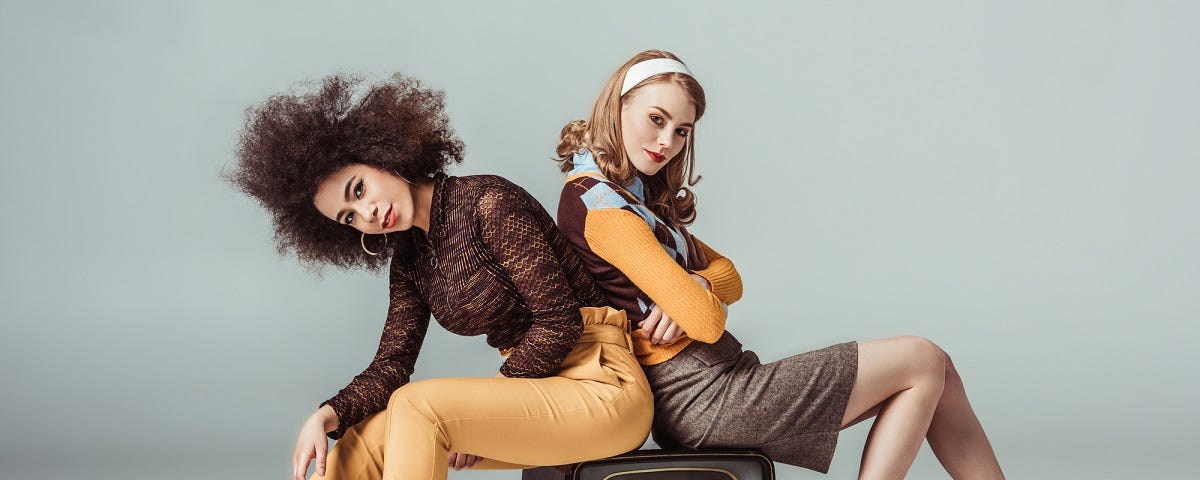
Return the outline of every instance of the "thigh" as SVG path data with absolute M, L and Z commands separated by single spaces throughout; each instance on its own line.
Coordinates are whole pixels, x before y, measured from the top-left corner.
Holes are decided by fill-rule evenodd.
M 539 379 L 453 378 L 415 382 L 396 391 L 389 407 L 394 417 L 399 417 L 397 409 L 415 411 L 443 432 L 448 451 L 473 454 L 503 462 L 522 465 L 555 465 L 614 455 L 636 448 L 645 440 L 652 414 L 651 400 L 648 389 L 643 393 L 634 388 L 623 389 L 610 398 L 596 395 L 590 382 L 558 377 Z
M 857 369 L 857 343 L 848 342 L 795 355 L 765 364 L 752 351 L 739 349 L 728 369 L 724 369 L 704 388 L 692 390 L 696 395 L 676 395 L 673 405 L 686 411 L 668 418 L 683 418 L 679 424 L 655 421 L 659 431 L 682 444 L 695 448 L 752 448 L 764 451 L 777 461 L 823 472 L 827 471 L 835 448 L 842 417 L 855 381 Z M 700 363 L 709 356 L 702 347 L 689 352 Z M 671 415 L 659 409 L 656 414 Z

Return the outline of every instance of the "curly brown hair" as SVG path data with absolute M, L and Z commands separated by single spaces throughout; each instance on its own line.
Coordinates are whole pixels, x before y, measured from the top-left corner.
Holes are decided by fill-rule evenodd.
M 323 79 L 313 92 L 278 94 L 247 110 L 234 165 L 224 173 L 225 178 L 243 192 L 259 201 L 271 215 L 278 250 L 282 255 L 294 250 L 300 262 L 314 271 L 327 264 L 344 269 L 358 267 L 379 271 L 393 257 L 393 253 L 412 245 L 407 231 L 389 238 L 382 255 L 370 256 L 360 246 L 360 232 L 320 215 L 313 202 L 319 183 L 327 176 L 350 164 L 363 164 L 394 173 L 418 183 L 443 172 L 448 165 L 461 162 L 464 146 L 454 133 L 444 112 L 444 92 L 423 87 L 418 80 L 399 74 L 372 85 L 355 102 L 354 97 L 364 78 L 336 73 Z

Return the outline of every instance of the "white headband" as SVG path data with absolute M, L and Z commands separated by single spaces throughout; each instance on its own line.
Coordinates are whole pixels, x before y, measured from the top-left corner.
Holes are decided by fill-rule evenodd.
M 620 94 L 622 96 L 638 84 L 652 76 L 663 73 L 682 73 L 694 77 L 691 71 L 682 62 L 667 58 L 657 58 L 640 62 L 630 67 L 625 76 Z

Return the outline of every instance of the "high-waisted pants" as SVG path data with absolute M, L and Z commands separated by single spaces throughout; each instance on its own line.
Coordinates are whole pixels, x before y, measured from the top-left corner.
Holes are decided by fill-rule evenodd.
M 642 370 L 632 352 L 625 312 L 606 307 L 583 307 L 583 333 L 555 376 L 536 379 L 504 378 L 446 378 L 413 382 L 394 391 L 387 409 L 370 416 L 347 430 L 329 452 L 325 477 L 314 475 L 313 479 L 349 480 L 368 479 L 408 480 L 446 479 L 448 451 L 485 457 L 472 468 L 526 468 L 532 466 L 559 465 L 620 454 L 640 447 L 648 436 L 653 414 L 653 396 Z

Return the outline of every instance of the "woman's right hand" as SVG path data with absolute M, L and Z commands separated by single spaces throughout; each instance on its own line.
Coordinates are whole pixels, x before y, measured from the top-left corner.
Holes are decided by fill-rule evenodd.
M 337 415 L 329 405 L 324 405 L 309 417 L 300 430 L 293 459 L 294 475 L 294 480 L 305 480 L 309 464 L 312 460 L 316 459 L 316 475 L 325 476 L 326 459 L 328 444 L 326 433 L 337 428 Z
M 470 468 L 484 458 L 475 455 L 451 452 L 448 455 L 448 466 L 456 471 Z

